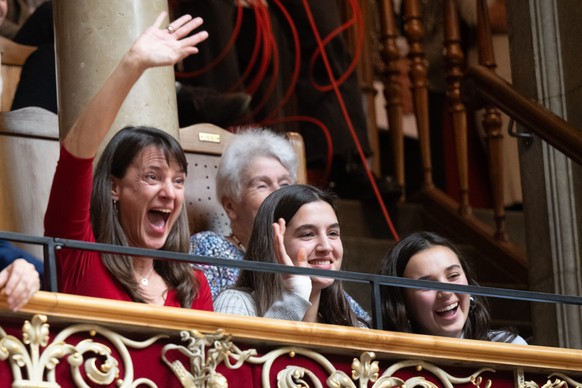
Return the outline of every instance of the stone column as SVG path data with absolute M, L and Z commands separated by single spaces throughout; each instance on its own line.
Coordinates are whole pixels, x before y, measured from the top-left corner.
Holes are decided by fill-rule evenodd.
M 569 295 L 582 295 L 581 233 L 582 229 L 582 168 L 545 142 L 536 137 L 531 145 L 520 144 L 520 159 L 524 199 L 527 246 L 530 274 L 530 288 L 535 291 Z M 514 84 L 519 91 L 537 101 L 578 128 L 582 128 L 582 95 L 578 86 L 582 81 L 582 75 L 579 70 L 582 54 L 574 37 L 578 33 L 582 12 L 578 0 L 520 0 L 507 2 L 509 19 L 512 74 Z M 579 306 L 558 305 L 547 303 L 535 303 L 532 307 L 532 319 L 534 326 L 535 344 L 575 348 L 582 348 L 582 311 Z
M 82 108 L 101 86 L 123 55 L 142 32 L 153 23 L 161 11 L 168 9 L 166 0 L 53 0 L 56 49 L 57 86 L 59 117 L 59 127 L 61 139 L 65 136 Z M 179 138 L 177 108 L 173 68 L 169 67 L 148 69 L 129 94 L 108 134 L 107 141 L 120 129 L 128 125 L 146 125 L 159 128 Z

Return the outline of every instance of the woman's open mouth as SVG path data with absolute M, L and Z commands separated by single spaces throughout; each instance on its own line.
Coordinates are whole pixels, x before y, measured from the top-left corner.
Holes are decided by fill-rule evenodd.
M 164 231 L 168 220 L 171 214 L 171 209 L 152 209 L 147 212 L 147 217 L 154 229 L 160 232 Z

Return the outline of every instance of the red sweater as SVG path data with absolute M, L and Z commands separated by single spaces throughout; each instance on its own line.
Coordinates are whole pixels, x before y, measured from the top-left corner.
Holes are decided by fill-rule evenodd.
M 44 222 L 46 236 L 92 242 L 96 242 L 90 221 L 90 202 L 92 187 L 92 165 L 93 159 L 81 159 L 70 154 L 65 148 L 61 146 L 60 157 L 54 177 Z M 57 262 L 59 291 L 66 293 L 119 300 L 132 301 L 123 287 L 105 267 L 98 252 L 87 251 L 72 249 L 57 250 Z M 211 293 L 206 279 L 202 271 L 194 270 L 199 286 L 198 292 L 190 308 L 201 310 L 213 311 Z M 180 307 L 175 290 L 169 289 L 164 306 Z

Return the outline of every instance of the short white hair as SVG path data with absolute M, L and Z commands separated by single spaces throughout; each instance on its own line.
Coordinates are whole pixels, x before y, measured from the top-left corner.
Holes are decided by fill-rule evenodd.
M 219 200 L 225 197 L 235 200 L 240 200 L 241 188 L 241 180 L 242 174 L 256 157 L 270 157 L 280 162 L 288 171 L 291 179 L 291 183 L 295 183 L 297 179 L 297 156 L 291 144 L 283 135 L 266 128 L 249 128 L 238 132 L 223 153 L 216 177 L 216 193 Z

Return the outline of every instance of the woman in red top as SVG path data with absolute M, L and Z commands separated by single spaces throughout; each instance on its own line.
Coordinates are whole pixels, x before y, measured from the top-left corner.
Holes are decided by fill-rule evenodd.
M 187 253 L 189 246 L 189 234 L 184 203 L 184 183 L 187 172 L 187 165 L 183 151 L 176 139 L 161 130 L 147 127 L 127 127 L 118 132 L 106 146 L 92 176 L 92 162 L 129 91 L 147 69 L 160 66 L 170 66 L 190 55 L 199 52 L 195 45 L 206 39 L 208 35 L 205 31 L 187 35 L 202 24 L 202 20 L 185 15 L 171 23 L 167 29 L 160 28 L 166 16 L 165 11 L 133 44 L 101 88 L 81 113 L 62 142 L 60 158 L 54 178 L 45 219 L 45 232 L 47 236 Z M 144 257 L 64 249 L 58 252 L 58 275 L 60 290 L 67 293 L 172 306 L 212 310 L 212 301 L 206 279 L 201 271 L 193 270 L 188 263 L 156 260 Z

